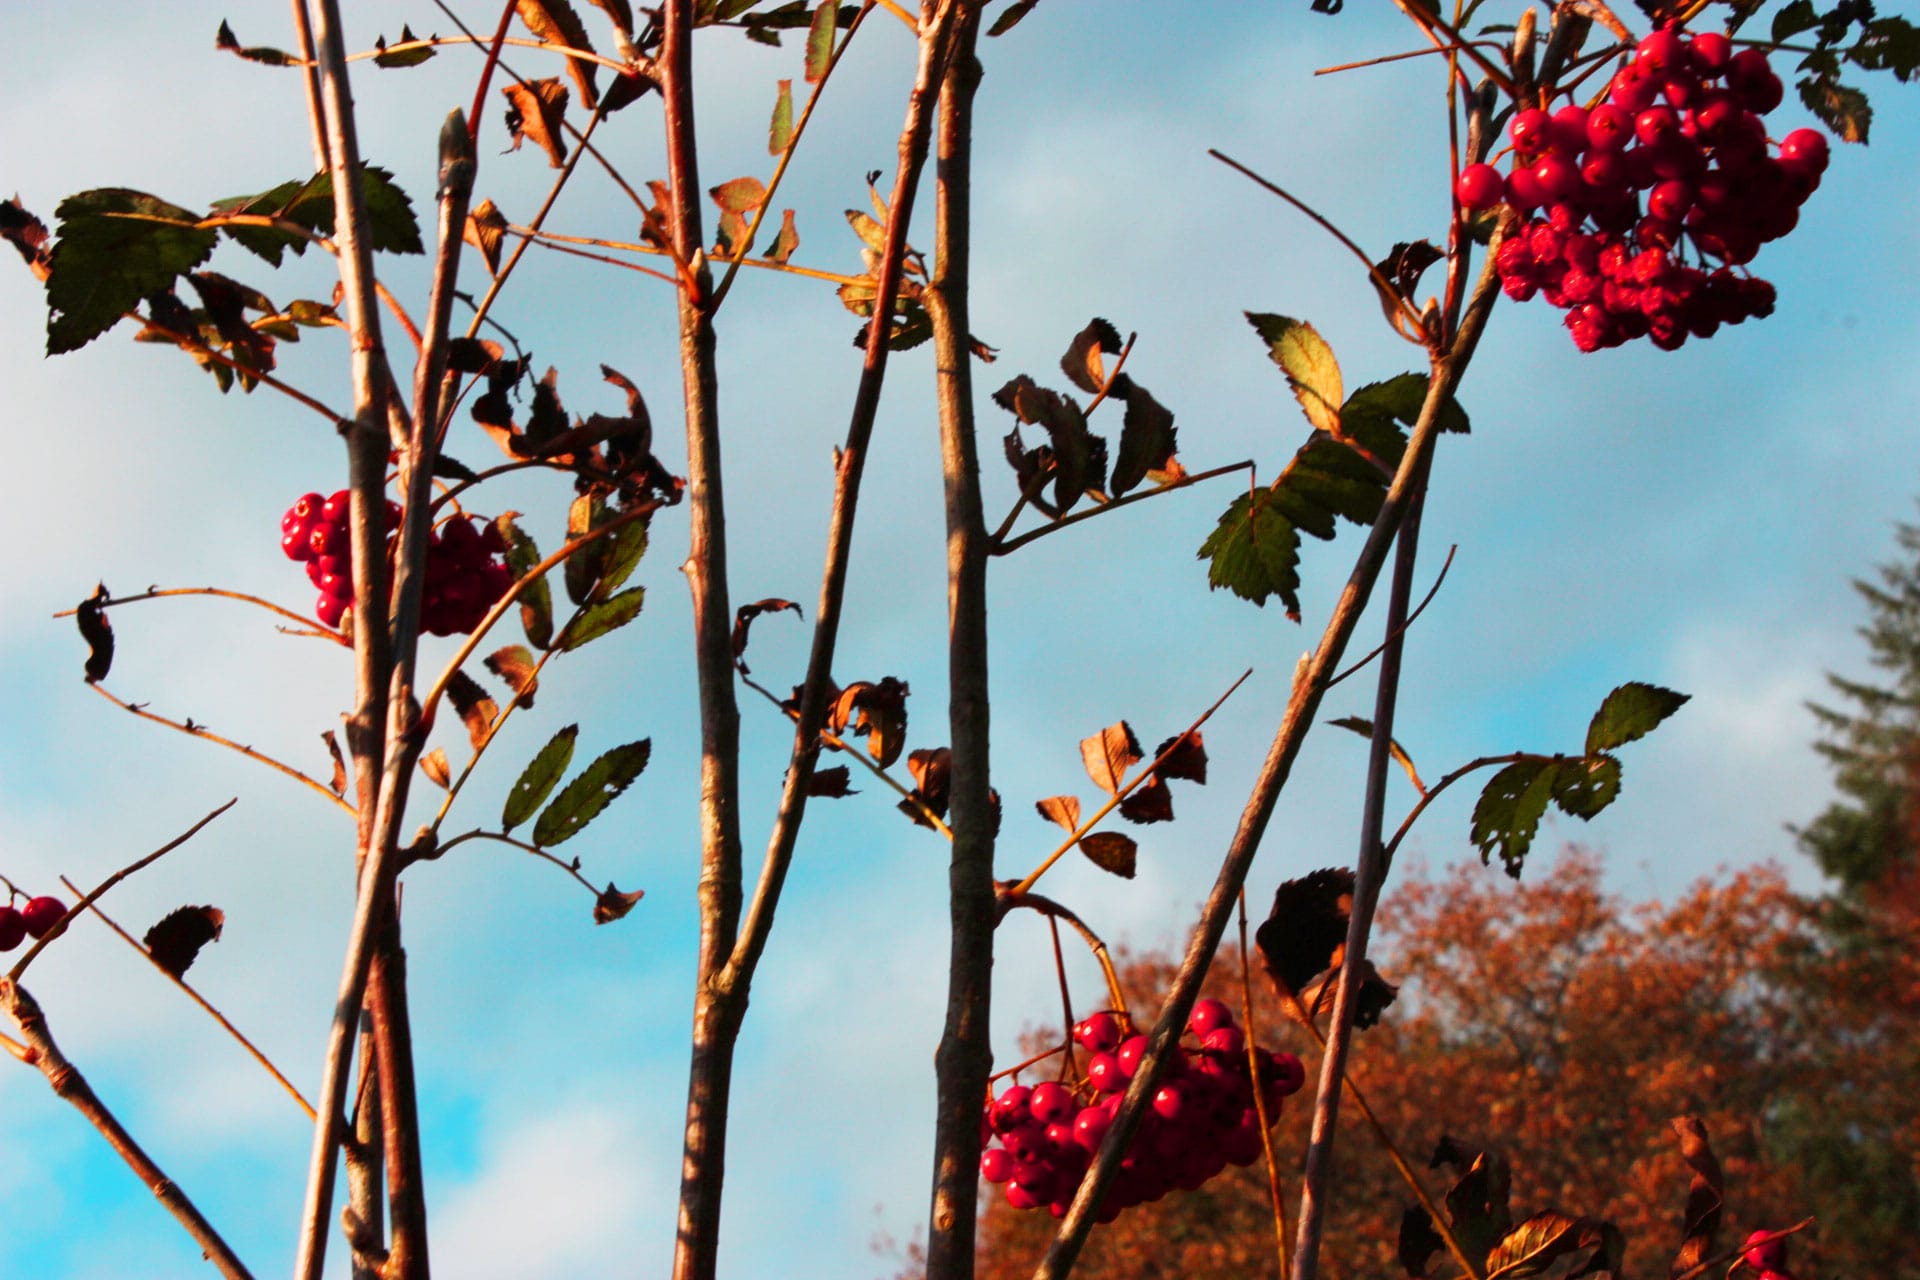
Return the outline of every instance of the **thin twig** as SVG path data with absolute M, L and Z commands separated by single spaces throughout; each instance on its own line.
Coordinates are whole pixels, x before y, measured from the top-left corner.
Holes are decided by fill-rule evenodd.
M 997 918 L 1004 919 L 1005 915 L 1015 909 L 1033 910 L 1051 919 L 1064 920 L 1081 936 L 1100 967 L 1108 989 L 1111 1010 L 1124 1016 L 1128 1016 L 1128 1007 L 1116 968 L 1107 945 L 1076 913 L 1057 901 L 1040 894 L 1026 893 L 1015 897 L 1010 892 L 1012 883 L 996 885 L 995 909 Z
M 1017 898 L 1027 893 L 1042 875 L 1069 851 L 1109 813 L 1116 808 L 1137 788 L 1154 777 L 1165 762 L 1186 745 L 1188 740 L 1253 673 L 1250 667 L 1184 731 L 1175 737 L 1157 757 L 1113 794 L 1108 801 L 1074 830 L 1067 839 L 1011 890 L 1011 896 Z
M 88 902 L 85 906 L 124 941 L 151 963 L 210 1016 L 251 1055 L 296 1102 L 311 1120 L 317 1117 L 313 1107 L 295 1086 L 256 1045 L 234 1026 L 229 1019 L 180 975 L 160 963 L 150 950 L 98 907 L 97 902 Z M 62 883 L 78 897 L 81 891 L 67 877 L 61 876 Z
M 1128 494 L 1105 502 L 1095 507 L 1058 518 L 1009 541 L 994 543 L 990 553 L 995 556 L 1006 555 L 1038 539 L 1064 528 L 1134 503 L 1191 486 L 1219 476 L 1243 470 L 1253 471 L 1255 466 L 1251 459 L 1184 476 L 1166 484 Z
M 1391 631 L 1385 639 L 1364 657 L 1330 679 L 1325 687 L 1329 689 L 1356 673 L 1381 654 L 1395 640 L 1405 633 L 1433 599 L 1444 581 L 1457 551 L 1457 543 L 1450 547 L 1436 580 L 1421 601 L 1398 627 Z
M 34 959 L 65 931 L 72 919 L 120 881 L 137 872 L 188 841 L 201 830 L 237 803 L 237 797 L 217 807 L 177 837 L 111 875 L 64 913 L 7 972 L 7 979 L 16 984 Z
M 556 241 L 560 238 L 526 228 L 511 225 L 505 228 L 508 233 L 519 237 L 524 241 L 531 241 L 550 251 L 594 261 L 643 274 L 677 287 L 680 282 L 677 277 L 637 264 L 575 248 Z
M 1049 917 L 1048 923 L 1052 953 L 1062 1002 L 1064 1039 L 1066 1044 L 1066 1059 L 1063 1071 L 1063 1078 L 1077 1077 L 1078 1072 L 1077 1060 L 1073 1049 L 1073 1030 L 1074 1024 L 1073 1007 L 1061 943 L 1057 918 Z
M 184 722 L 176 721 L 147 710 L 145 705 L 125 701 L 96 682 L 91 685 L 94 691 L 121 708 L 143 719 L 227 748 L 269 767 L 305 785 L 351 814 L 356 812 L 354 807 L 328 786 L 299 770 L 253 748 L 227 738 L 189 720 Z
M 470 840 L 488 840 L 504 844 L 547 861 L 565 871 L 597 898 L 600 890 L 582 875 L 576 865 L 569 861 L 560 859 L 550 852 L 535 845 L 518 840 L 506 834 L 476 829 L 456 836 L 437 846 L 431 855 L 431 859 L 438 859 L 455 847 Z
M 1255 1084 L 1252 1093 L 1258 1117 L 1265 1168 L 1267 1173 L 1270 1208 L 1274 1223 L 1277 1264 L 1276 1274 L 1284 1275 L 1286 1268 L 1286 1216 L 1270 1126 L 1273 1122 L 1268 1114 L 1265 1101 L 1266 1090 L 1261 1086 L 1261 1061 L 1257 1039 L 1251 988 L 1245 891 L 1243 887 L 1238 896 L 1237 915 L 1239 938 L 1242 1027 L 1250 1080 Z
M 516 236 L 535 239 L 547 247 L 554 247 L 554 243 L 592 246 L 616 251 L 673 258 L 672 250 L 652 244 L 566 234 L 513 225 L 505 229 Z M 843 274 L 755 257 L 741 259 L 741 265 L 757 269 L 784 273 L 841 284 L 862 284 L 868 277 Z M 633 264 L 618 263 L 629 268 Z
M 352 643 L 336 631 L 325 627 L 317 620 L 284 608 L 262 598 L 245 593 L 211 587 L 194 588 L 154 589 L 133 595 L 112 597 L 94 603 L 103 609 L 140 601 L 181 596 L 213 596 L 251 604 L 301 624 L 301 629 L 297 634 L 310 634 L 330 639 L 347 648 Z M 77 608 L 57 611 L 52 617 L 61 618 L 76 615 Z

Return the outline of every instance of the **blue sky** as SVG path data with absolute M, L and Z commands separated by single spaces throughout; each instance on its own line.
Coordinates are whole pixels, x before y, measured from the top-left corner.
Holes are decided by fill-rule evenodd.
M 1841 150 L 1797 230 L 1756 264 L 1780 289 L 1779 313 L 1668 355 L 1647 347 L 1582 357 L 1544 304 L 1499 307 L 1462 395 L 1475 433 L 1443 442 L 1426 524 L 1423 580 L 1456 543 L 1453 572 L 1411 637 L 1398 734 L 1430 776 L 1483 752 L 1572 749 L 1608 688 L 1642 678 L 1695 695 L 1661 733 L 1628 749 L 1622 801 L 1589 826 L 1549 825 L 1543 848 L 1576 837 L 1606 850 L 1620 892 L 1669 896 L 1718 866 L 1781 858 L 1812 888 L 1783 824 L 1810 818 L 1830 795 L 1804 707 L 1828 670 L 1861 671 L 1860 606 L 1846 583 L 1891 551 L 1890 523 L 1912 514 L 1917 145 L 1908 89 L 1877 82 L 1874 145 Z M 1094 314 L 1141 335 L 1129 369 L 1176 413 L 1190 469 L 1252 457 L 1269 476 L 1303 439 L 1304 420 L 1239 312 L 1274 310 L 1314 321 L 1356 385 L 1414 366 L 1347 256 L 1301 217 L 1205 156 L 1215 146 L 1289 186 L 1372 250 L 1444 230 L 1446 165 L 1437 64 L 1425 59 L 1315 80 L 1314 68 L 1414 46 L 1391 12 L 1320 17 L 1292 0 L 1183 5 L 1048 3 L 986 54 L 978 127 L 975 331 L 1001 351 L 981 391 L 1022 370 L 1056 385 L 1059 351 Z M 114 333 L 75 355 L 43 360 L 43 299 L 25 271 L 0 272 L 0 370 L 12 425 L 0 568 L 0 872 L 37 890 L 98 879 L 236 795 L 234 812 L 107 900 L 131 928 L 184 901 L 221 904 L 229 925 L 192 977 L 304 1086 L 315 1078 L 350 905 L 348 830 L 331 807 L 242 760 L 120 716 L 83 686 L 73 624 L 49 617 L 93 588 L 215 583 L 306 606 L 308 586 L 276 549 L 278 516 L 300 492 L 339 486 L 341 449 L 317 418 L 267 393 L 223 397 L 182 356 Z M 594 929 L 578 886 L 512 852 L 481 844 L 409 873 L 406 902 L 437 1263 L 449 1277 L 665 1274 L 671 1243 L 695 921 L 694 721 L 682 512 L 656 521 L 640 621 L 550 670 L 536 709 L 511 725 L 449 831 L 486 823 L 519 766 L 559 725 L 580 721 L 582 753 L 651 735 L 653 765 L 574 845 L 590 875 L 648 892 L 626 922 Z M 911 1237 L 924 1209 L 945 956 L 945 851 L 873 789 L 812 810 L 743 1038 L 729 1174 L 724 1275 L 805 1279 L 883 1274 L 874 1236 Z M 992 567 L 995 777 L 1008 802 L 1000 873 L 1020 874 L 1053 844 L 1031 801 L 1088 786 L 1075 743 L 1122 716 L 1151 744 L 1181 728 L 1249 665 L 1256 675 L 1210 724 L 1211 785 L 1177 789 L 1178 822 L 1141 831 L 1141 875 L 1129 884 L 1068 861 L 1045 882 L 1112 940 L 1153 947 L 1184 937 L 1274 726 L 1295 659 L 1314 640 L 1357 541 L 1307 547 L 1304 628 L 1208 588 L 1194 551 L 1230 497 L 1221 481 L 1052 536 Z M 0 61 L 0 186 L 46 217 L 73 190 L 128 185 L 192 206 L 301 175 L 309 160 L 297 80 L 212 50 L 222 17 L 249 43 L 289 44 L 284 8 L 181 4 L 12 6 Z M 233 1045 L 104 930 L 83 927 L 37 963 L 30 977 L 63 1047 L 261 1274 L 287 1264 L 309 1140 L 304 1118 Z M 735 598 L 815 598 L 832 458 L 857 374 L 852 319 L 819 283 L 750 272 L 722 314 L 721 350 Z M 837 676 L 910 681 L 913 747 L 944 740 L 944 557 L 928 353 L 897 359 L 875 441 Z M 345 656 L 219 602 L 187 601 L 119 610 L 113 690 L 315 768 L 352 689 Z M 0 1184 L 10 1269 L 61 1277 L 204 1275 L 182 1233 L 35 1073 L 0 1070 Z M 538 254 L 523 265 L 500 310 L 578 413 L 615 409 L 598 363 L 631 375 L 650 399 L 668 466 L 683 466 L 670 294 L 640 277 Z M 912 43 L 878 14 L 830 88 L 781 197 L 798 210 L 802 263 L 858 271 L 840 209 L 865 206 L 864 171 L 891 168 Z M 1352 855 L 1363 743 L 1334 732 L 1312 739 L 1254 870 L 1250 891 Z M 477 58 L 453 49 L 412 72 L 356 72 L 364 151 L 425 205 L 438 120 L 470 97 Z M 768 171 L 764 132 L 777 78 L 798 76 L 800 55 L 712 34 L 699 41 L 703 181 Z M 1016 920 L 999 941 L 994 1018 L 1000 1055 L 1057 1008 L 1045 932 Z M 789 731 L 743 695 L 748 863 L 758 863 Z M 498 107 L 487 118 L 478 191 L 524 219 L 550 179 L 533 150 L 503 157 Z M 584 170 L 549 225 L 631 239 L 636 218 L 608 181 Z M 613 118 L 599 136 L 632 179 L 662 176 L 657 111 L 643 103 Z M 431 4 L 348 4 L 349 42 L 450 28 Z M 778 616 L 755 629 L 754 673 L 776 688 L 798 678 L 808 628 Z M 337 403 L 347 400 L 337 335 L 282 349 L 289 378 Z M 560 485 L 504 484 L 479 510 L 515 509 L 548 547 L 565 519 Z M 1470 791 L 1436 805 L 1410 843 L 1430 863 L 1465 857 Z M 306 260 L 276 276 L 228 250 L 215 262 L 279 299 L 327 295 L 326 263 Z M 1005 511 L 1014 487 L 993 446 L 1008 424 L 981 396 L 990 517 Z M 1356 680 L 1328 700 L 1328 716 L 1367 712 L 1371 694 Z M 400 296 L 418 299 L 417 259 L 381 264 Z M 449 449 L 478 466 L 493 447 L 470 432 Z M 1075 993 L 1093 1001 L 1093 969 L 1074 958 Z M 1769 122 L 1776 136 L 1804 121 L 1791 103 Z

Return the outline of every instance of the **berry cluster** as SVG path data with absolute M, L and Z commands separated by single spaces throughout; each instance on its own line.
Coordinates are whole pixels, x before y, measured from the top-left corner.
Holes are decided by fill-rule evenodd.
M 1668 351 L 1729 324 L 1772 314 L 1774 286 L 1744 271 L 1763 243 L 1780 238 L 1796 227 L 1799 207 L 1817 187 L 1830 157 L 1824 136 L 1808 128 L 1789 132 L 1772 155 L 1761 116 L 1780 105 L 1784 90 L 1761 48 L 1735 50 L 1726 34 L 1662 28 L 1641 41 L 1597 105 L 1519 110 L 1510 123 L 1513 165 L 1506 175 L 1487 163 L 1463 169 L 1455 190 L 1461 206 L 1479 212 L 1506 204 L 1525 220 L 1495 256 L 1504 292 L 1520 302 L 1539 294 L 1566 312 L 1565 322 L 1578 348 L 1591 351 L 1644 336 Z
M 66 904 L 59 898 L 48 896 L 32 897 L 23 907 L 0 906 L 0 951 L 9 951 L 17 948 L 27 936 L 40 940 L 66 913 Z
M 1198 1047 L 1181 1046 L 1168 1062 L 1158 1089 L 1097 1217 L 1108 1223 L 1127 1207 L 1158 1199 L 1173 1188 L 1195 1190 L 1230 1164 L 1244 1167 L 1261 1157 L 1262 1140 L 1244 1034 L 1221 1001 L 1197 1000 L 1187 1024 Z M 983 1122 L 984 1149 L 980 1170 L 988 1182 L 1003 1185 L 1007 1202 L 1018 1210 L 1047 1206 L 1056 1218 L 1064 1215 L 1092 1158 L 1105 1137 L 1148 1044 L 1145 1035 L 1129 1035 L 1120 1015 L 1101 1011 L 1074 1026 L 1073 1040 L 1092 1055 L 1083 1080 L 1010 1086 L 988 1105 Z M 1259 1083 L 1269 1122 L 1277 1116 L 1282 1099 L 1301 1088 L 1305 1072 L 1294 1055 L 1259 1049 Z
M 429 535 L 421 624 L 428 633 L 440 636 L 471 632 L 511 585 L 514 577 L 503 559 L 506 543 L 492 524 L 477 526 L 470 516 L 453 516 Z M 316 492 L 303 495 L 282 517 L 282 549 L 290 559 L 306 562 L 309 579 L 321 591 L 316 604 L 317 617 L 325 626 L 338 627 L 354 598 L 348 527 L 349 493 L 343 490 L 325 498 Z M 389 553 L 403 510 L 389 500 L 384 511 Z
M 1785 1238 L 1767 1239 L 1772 1233 L 1763 1229 L 1751 1233 L 1745 1243 L 1741 1260 L 1758 1274 L 1758 1280 L 1794 1280 L 1792 1274 L 1786 1270 L 1787 1243 Z

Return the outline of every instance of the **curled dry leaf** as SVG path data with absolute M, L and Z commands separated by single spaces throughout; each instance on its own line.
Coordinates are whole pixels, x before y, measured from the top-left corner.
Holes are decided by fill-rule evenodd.
M 219 939 L 224 923 L 224 911 L 209 905 L 187 905 L 170 912 L 145 933 L 144 942 L 149 954 L 157 965 L 176 978 L 181 978 L 194 961 L 203 946 Z
M 491 199 L 483 199 L 468 215 L 463 234 L 464 240 L 475 247 L 482 255 L 491 274 L 498 275 L 502 244 L 508 222 Z
M 1080 747 L 1084 765 L 1092 781 L 1110 795 L 1118 792 L 1128 771 L 1141 762 L 1142 756 L 1138 741 L 1127 722 L 1122 720 L 1081 741 Z
M 1692 1172 L 1685 1210 L 1683 1239 L 1669 1266 L 1669 1277 L 1678 1277 L 1693 1270 L 1714 1251 L 1715 1236 L 1720 1225 L 1724 1199 L 1724 1184 L 1721 1170 L 1710 1144 L 1706 1128 L 1697 1116 L 1682 1116 L 1672 1119 L 1671 1125 L 1679 1141 L 1681 1154 Z
M 1377 1024 L 1380 1016 L 1396 997 L 1398 987 L 1383 980 L 1370 958 L 1360 961 L 1361 980 L 1357 995 L 1353 1022 L 1356 1028 L 1365 1029 Z M 1298 992 L 1300 1004 L 1312 1020 L 1331 1012 L 1335 1002 L 1337 987 L 1343 965 L 1336 960 L 1334 966 L 1318 977 L 1310 981 Z M 1336 954 L 1344 953 L 1344 946 Z
M 516 10 L 521 20 L 536 38 L 548 43 L 591 53 L 593 49 L 582 22 L 567 0 L 516 0 Z M 590 108 L 596 104 L 597 96 L 595 80 L 596 64 L 579 57 L 569 57 L 568 62 L 569 71 L 579 88 L 584 105 Z
M 336 734 L 332 731 L 328 731 L 320 736 L 327 747 L 331 758 L 332 772 L 329 785 L 334 794 L 344 798 L 348 781 L 348 776 L 342 751 Z
M 1119 811 L 1122 817 L 1135 823 L 1144 824 L 1174 820 L 1170 791 L 1161 775 L 1157 772 L 1120 802 Z
M 513 143 L 509 150 L 518 150 L 523 141 L 530 138 L 548 154 L 552 168 L 564 168 L 567 154 L 562 125 L 570 94 L 566 87 L 555 77 L 521 83 L 517 82 L 503 86 L 502 92 L 510 102 L 505 124 Z
M 1070 795 L 1059 795 L 1036 801 L 1036 809 L 1042 817 L 1057 823 L 1070 833 L 1079 830 L 1082 807 L 1077 797 Z
M 776 598 L 768 598 L 737 607 L 732 636 L 732 650 L 736 666 L 742 674 L 748 674 L 750 670 L 744 662 L 744 653 L 748 643 L 750 626 L 754 619 L 765 613 L 791 610 L 799 616 L 804 617 L 801 607 L 793 601 Z
M 420 769 L 430 780 L 443 789 L 449 789 L 451 781 L 450 764 L 444 750 L 437 747 L 422 755 L 419 762 Z
M 1079 843 L 1083 853 L 1100 868 L 1125 879 L 1134 879 L 1138 845 L 1130 836 L 1115 832 L 1096 832 L 1083 837 Z
M 1300 878 L 1283 882 L 1277 889 L 1273 909 L 1257 931 L 1256 942 L 1268 971 L 1284 990 L 1299 995 L 1311 979 L 1336 964 L 1335 954 L 1345 947 L 1355 874 L 1348 868 L 1322 868 Z
M 90 650 L 84 669 L 85 679 L 90 684 L 103 680 L 110 671 L 114 652 L 114 636 L 103 606 L 110 598 L 110 594 L 102 583 L 97 585 L 93 595 L 79 604 L 76 613 L 76 620 L 80 631 Z
M 897 807 L 918 825 L 933 827 L 926 814 L 944 819 L 948 811 L 951 781 L 952 752 L 949 747 L 915 750 L 908 755 L 908 769 L 916 784 L 908 799 L 902 801 Z
M 1107 387 L 1108 379 L 1104 355 L 1117 355 L 1123 349 L 1119 333 L 1109 321 L 1096 317 L 1074 338 L 1061 360 L 1061 368 L 1070 381 L 1081 390 L 1091 395 L 1097 394 Z
M 1206 785 L 1207 759 L 1203 736 L 1199 730 L 1192 730 L 1163 741 L 1154 751 L 1154 759 L 1162 760 L 1156 773 L 1163 779 L 1179 779 L 1192 781 L 1200 785 Z
M 467 729 L 471 744 L 477 751 L 485 741 L 499 712 L 497 704 L 481 685 L 462 670 L 456 670 L 448 680 L 446 693 Z
M 906 683 L 890 676 L 877 683 L 858 681 L 839 693 L 829 711 L 826 728 L 837 736 L 845 737 L 849 731 L 866 737 L 869 752 L 883 768 L 891 766 L 902 750 L 907 723 L 906 699 L 910 691 Z
M 610 881 L 606 889 L 598 895 L 593 910 L 593 918 L 596 925 L 603 924 L 625 917 L 644 896 L 644 891 L 622 892 Z
M 515 692 L 513 705 L 521 709 L 532 709 L 538 688 L 535 662 L 526 646 L 510 645 L 495 651 L 483 660 L 488 670 L 508 684 Z
M 850 768 L 844 765 L 815 769 L 809 780 L 807 794 L 814 797 L 840 798 L 859 793 L 850 788 Z

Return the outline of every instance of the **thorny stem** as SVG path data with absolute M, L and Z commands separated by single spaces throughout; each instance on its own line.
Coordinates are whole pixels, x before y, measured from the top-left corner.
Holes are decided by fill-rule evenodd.
M 311 634 L 332 640 L 344 647 L 350 646 L 350 642 L 315 619 L 297 613 L 250 594 L 211 587 L 194 588 L 154 589 L 133 595 L 112 597 L 95 602 L 101 610 L 139 601 L 182 596 L 212 596 L 244 602 L 269 611 L 301 625 L 301 634 Z M 77 614 L 76 608 L 56 612 L 52 617 L 63 618 Z
M 237 797 L 217 807 L 169 842 L 110 875 L 65 912 L 22 956 L 7 973 L 7 981 L 17 983 L 31 963 L 56 939 L 61 936 L 74 918 L 122 880 L 135 873 L 187 842 L 201 830 L 237 803 Z
M 1339 1100 L 1353 1028 L 1353 1020 L 1374 912 L 1385 875 L 1381 836 L 1406 623 L 1417 556 L 1419 530 L 1431 457 L 1428 453 L 1413 473 L 1406 514 L 1398 536 L 1394 569 L 1389 588 L 1386 641 L 1380 659 L 1352 902 L 1329 1036 L 1323 1053 L 1301 1190 L 1301 1207 L 1292 1267 L 1292 1280 L 1314 1280 L 1331 1174 Z
M 1251 459 L 1184 476 L 1168 483 L 1109 500 L 1089 509 L 1061 517 L 1009 541 L 994 539 L 990 553 L 995 556 L 1004 556 L 1040 538 L 1069 526 L 1122 507 L 1241 470 L 1253 472 L 1255 465 Z M 1022 494 L 1022 505 L 1030 495 Z M 1011 527 L 1011 516 L 1004 527 Z
M 223 1013 L 180 976 L 158 962 L 149 949 L 104 912 L 95 902 L 89 902 L 86 907 L 125 942 L 144 957 L 210 1016 L 249 1053 L 298 1104 L 311 1120 L 317 1117 L 313 1107 L 267 1056 L 228 1020 Z M 82 892 L 63 875 L 62 882 L 78 898 Z
M 1108 801 L 1075 829 L 1068 838 L 1010 891 L 1010 897 L 1018 898 L 1030 891 L 1034 883 L 1107 815 L 1120 805 L 1133 791 L 1155 776 L 1166 760 L 1185 745 L 1187 741 L 1253 673 L 1249 668 L 1181 734 L 1176 736 L 1160 754 L 1112 795 Z
M 98 682 L 90 686 L 110 702 L 143 719 L 227 748 L 269 767 L 305 785 L 351 814 L 357 813 L 354 807 L 329 787 L 303 772 L 249 746 L 238 743 L 191 721 L 176 721 L 147 710 L 145 705 L 126 701 L 113 694 Z
M 819 80 L 813 84 L 805 104 L 780 155 L 764 193 L 737 251 L 728 262 L 726 270 L 713 294 L 711 309 L 717 312 L 731 288 L 739 269 L 751 250 L 788 168 L 798 144 L 803 137 L 816 105 L 857 32 L 874 6 L 875 0 L 865 0 L 856 14 L 845 35 L 834 48 Z
M 927 1257 L 929 1280 L 968 1280 L 973 1275 L 981 1144 L 978 1108 L 992 1062 L 989 1021 L 996 907 L 993 861 L 997 820 L 990 783 L 989 659 L 986 574 L 990 545 L 984 523 L 973 402 L 969 319 L 972 112 L 982 69 L 975 55 L 980 6 L 963 2 L 940 86 L 937 152 L 935 263 L 925 294 L 934 340 L 947 539 L 952 842 L 949 871 L 950 950 L 947 1006 L 943 1034 L 935 1055 L 937 1086 L 934 1162 Z M 1071 1008 L 1063 965 L 1059 971 L 1071 1055 Z M 885 344 L 885 329 L 869 331 L 869 343 Z M 1059 958 L 1057 918 L 1050 918 L 1057 962 Z
M 1264 1088 L 1258 1087 L 1261 1076 L 1261 1060 L 1257 1041 L 1251 988 L 1245 891 L 1243 887 L 1237 897 L 1237 918 L 1239 939 L 1241 1011 L 1249 1078 L 1257 1084 L 1252 1093 L 1257 1113 L 1268 1186 L 1270 1208 L 1274 1223 L 1277 1266 L 1276 1274 L 1284 1274 L 1286 1259 L 1286 1214 L 1270 1127 L 1272 1122 L 1266 1108 Z
M 1407 509 L 1414 478 L 1437 438 L 1440 409 L 1457 385 L 1490 312 L 1498 286 L 1494 273 L 1484 268 L 1452 347 L 1434 364 L 1427 397 L 1382 506 L 1315 651 L 1298 669 L 1286 710 L 1161 1013 L 1149 1037 L 1149 1047 L 1124 1096 L 1122 1107 L 1035 1276 L 1035 1280 L 1062 1280 L 1069 1273 L 1093 1224 L 1093 1217 L 1139 1124 L 1141 1111 L 1155 1088 L 1164 1062 L 1175 1046 L 1281 791 L 1309 731 L 1324 694 L 1324 682 L 1336 669 Z M 1487 259 L 1497 250 L 1501 233 L 1496 229 Z
M 77 1068 L 63 1054 L 52 1038 L 43 1013 L 32 996 L 11 978 L 0 978 L 0 1005 L 17 1023 L 37 1066 L 56 1094 L 77 1108 L 176 1219 L 228 1280 L 251 1280 L 251 1273 L 188 1197 L 154 1162 L 95 1094 Z

